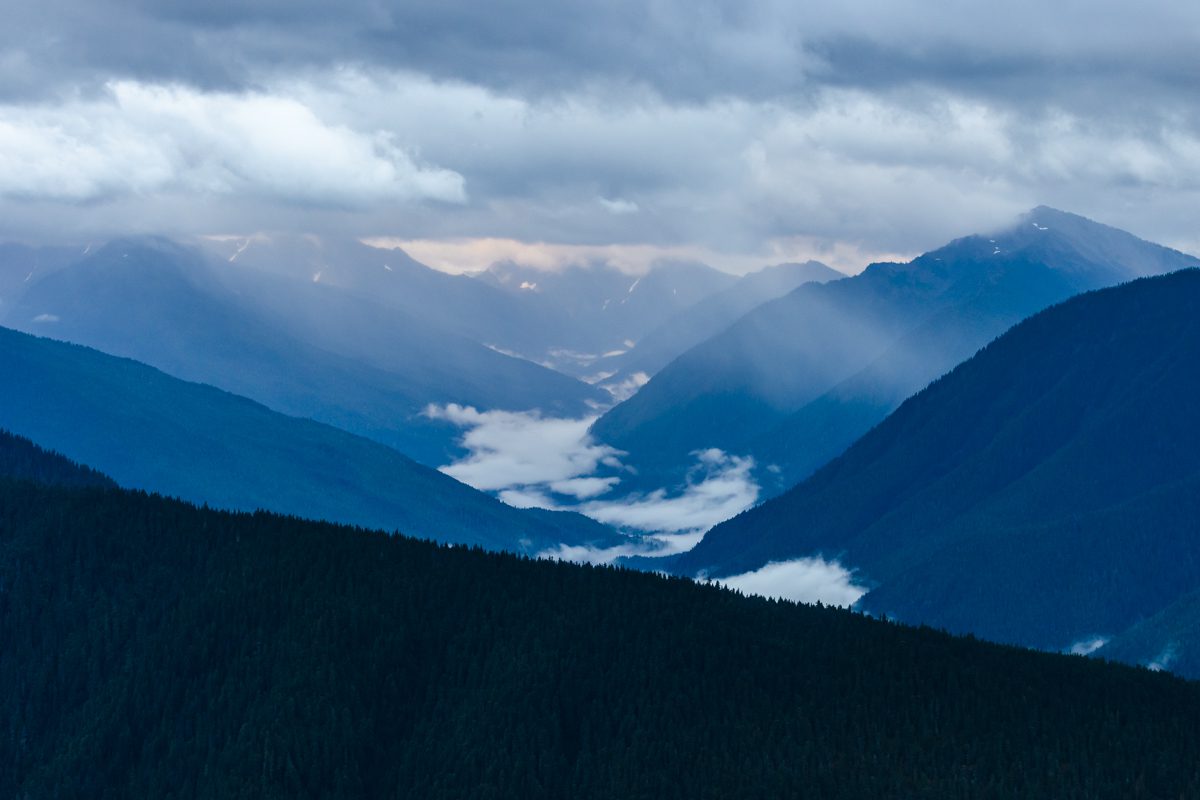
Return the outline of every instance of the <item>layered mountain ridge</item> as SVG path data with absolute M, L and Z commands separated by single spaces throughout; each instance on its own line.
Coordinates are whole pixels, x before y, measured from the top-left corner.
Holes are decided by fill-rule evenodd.
M 1027 319 L 905 403 L 845 453 L 785 494 L 714 528 L 675 565 L 683 574 L 734 575 L 769 564 L 817 555 L 842 562 L 869 591 L 859 604 L 874 613 L 1030 646 L 1061 650 L 1081 641 L 1118 635 L 1161 613 L 1200 587 L 1200 419 L 1194 404 L 1200 388 L 1200 270 L 1185 270 L 1079 296 Z M 1150 635 L 1138 652 L 1171 646 L 1171 635 Z M 1181 648 L 1192 647 L 1200 632 L 1192 628 L 1189 641 L 1175 641 Z M 1110 655 L 1133 653 L 1114 642 Z
M 400 531 L 416 537 L 533 554 L 566 542 L 609 545 L 622 540 L 614 531 L 573 513 L 530 513 L 515 509 L 416 462 L 386 446 L 315 421 L 284 416 L 252 401 L 211 387 L 179 380 L 143 364 L 82 347 L 0 328 L 0 373 L 5 376 L 5 391 L 0 394 L 0 427 L 101 471 L 125 487 L 157 492 L 221 508 L 250 511 L 264 509 L 297 516 Z
M 857 276 L 824 284 L 809 284 L 749 312 L 729 328 L 678 357 L 631 398 L 606 412 L 592 428 L 596 439 L 629 452 L 631 461 L 641 472 L 665 479 L 683 473 L 695 451 L 712 447 L 757 458 L 765 491 L 774 495 L 803 478 L 842 451 L 907 397 L 1023 318 L 1079 292 L 1134 278 L 1200 265 L 1200 260 L 1071 214 L 1039 206 L 1006 231 L 962 238 L 905 264 L 873 264 Z

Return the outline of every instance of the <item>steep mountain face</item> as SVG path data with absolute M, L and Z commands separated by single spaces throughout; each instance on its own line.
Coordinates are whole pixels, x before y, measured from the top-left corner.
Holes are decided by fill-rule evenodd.
M 565 372 L 593 379 L 617 369 L 617 359 L 663 322 L 707 297 L 735 285 L 736 277 L 694 262 L 663 262 L 654 265 L 646 274 L 636 277 L 607 264 L 573 265 L 557 271 L 541 270 L 504 261 L 479 274 L 476 280 L 504 291 L 530 309 L 533 318 L 548 318 L 560 313 L 566 322 L 566 331 L 539 354 L 527 354 L 536 361 L 544 361 Z
M 687 574 L 733 575 L 770 563 L 817 555 L 841 561 L 869 591 L 860 603 L 865 610 L 1003 641 L 1054 649 L 1123 632 L 1200 588 L 1200 421 L 1195 408 L 1200 378 L 1200 270 L 1187 270 L 1080 296 L 1021 323 L 903 405 L 838 458 L 791 491 L 711 530 L 693 551 L 680 557 L 675 569 Z
M 334 288 L 246 272 L 233 280 L 227 272 L 213 270 L 200 252 L 162 240 L 127 240 L 110 243 L 71 267 L 60 270 L 31 286 L 1 317 L 12 328 L 87 345 L 143 361 L 184 379 L 209 383 L 253 399 L 285 413 L 316 419 L 383 442 L 431 466 L 446 463 L 455 452 L 456 430 L 423 416 L 427 405 L 453 402 L 485 409 L 541 409 L 549 413 L 581 414 L 606 395 L 601 391 L 534 364 L 497 353 L 471 341 Z
M 262 514 L 232 515 L 129 492 L 39 487 L 0 480 L 0 775 L 3 797 L 422 798 L 505 797 L 536 798 L 898 798 L 1007 800 L 1014 797 L 1154 800 L 1200 794 L 1200 683 L 1084 659 L 1023 651 L 882 622 L 841 610 L 776 603 L 660 576 L 513 558 Z
M 858 276 L 822 285 L 810 284 L 755 309 L 722 333 L 693 348 L 656 375 L 640 392 L 603 415 L 592 428 L 597 439 L 631 453 L 629 460 L 644 473 L 677 476 L 688 466 L 691 452 L 711 446 L 756 457 L 766 493 L 778 493 L 836 455 L 894 408 L 901 400 L 953 366 L 1020 319 L 1076 293 L 1136 277 L 1200 265 L 1199 260 L 1073 215 L 1039 207 L 1023 217 L 1015 227 L 995 235 L 966 237 L 905 264 L 873 264 Z
M 116 484 L 106 476 L 90 468 L 76 463 L 59 454 L 46 451 L 25 438 L 0 429 L 0 477 L 12 480 L 25 481 L 54 486 L 115 488 Z
M 707 297 L 671 317 L 638 341 L 633 349 L 609 362 L 618 371 L 610 380 L 620 382 L 640 373 L 651 377 L 678 356 L 723 330 L 757 306 L 786 294 L 807 282 L 824 283 L 846 276 L 819 262 L 809 261 L 804 263 L 787 263 L 770 266 L 744 276 L 731 286 Z
M 549 517 L 524 513 L 411 460 L 391 448 L 317 422 L 285 416 L 249 400 L 206 386 L 178 380 L 143 364 L 72 345 L 0 328 L 0 427 L 102 471 L 123 486 L 157 492 L 223 508 L 243 510 L 266 509 L 299 516 L 400 531 L 416 537 L 532 553 L 571 540 L 612 544 L 620 537 L 595 522 L 570 513 Z

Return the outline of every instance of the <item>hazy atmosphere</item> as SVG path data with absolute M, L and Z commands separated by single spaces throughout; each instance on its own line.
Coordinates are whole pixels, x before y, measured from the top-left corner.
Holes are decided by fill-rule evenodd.
M 715 0 L 5 0 L 0 35 L 0 798 L 221 798 L 225 800 L 761 798 L 1200 799 L 1200 3 Z

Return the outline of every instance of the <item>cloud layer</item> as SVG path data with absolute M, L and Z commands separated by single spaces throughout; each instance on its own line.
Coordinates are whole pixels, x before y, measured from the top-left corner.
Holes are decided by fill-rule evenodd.
M 353 0 L 336 7 L 307 1 L 50 3 L 15 0 L 0 44 L 0 237 L 117 232 L 137 226 L 204 234 L 274 228 L 429 241 L 511 240 L 526 246 L 682 249 L 738 270 L 772 260 L 818 258 L 853 272 L 870 259 L 914 253 L 1000 222 L 1038 202 L 1064 207 L 1177 246 L 1200 249 L 1191 216 L 1200 192 L 1200 104 L 1196 103 L 1194 55 L 1200 42 L 1200 10 L 1178 2 L 1062 4 L 968 2 L 936 10 L 914 3 L 658 2 L 570 2 L 553 6 L 506 0 L 482 15 L 472 4 Z
M 840 606 L 851 606 L 866 593 L 866 589 L 855 584 L 852 573 L 836 562 L 829 562 L 817 557 L 780 562 L 772 562 L 754 571 L 718 580 L 720 584 L 744 593 L 808 603 L 820 602 Z
M 292 98 L 277 95 L 206 93 L 184 88 L 120 82 L 107 85 L 101 97 L 49 106 L 11 106 L 0 109 L 0 197 L 19 200 L 94 201 L 118 197 L 184 193 L 195 197 L 232 196 L 334 207 L 359 207 L 374 202 L 421 199 L 461 202 L 465 196 L 462 176 L 450 170 L 419 166 L 383 131 L 367 133 L 321 119 L 310 107 Z
M 481 411 L 452 404 L 444 407 L 430 406 L 425 413 L 434 418 L 447 420 L 465 428 L 461 442 L 470 454 L 441 471 L 479 489 L 495 492 L 502 500 L 514 506 L 573 510 L 636 535 L 629 545 L 597 552 L 584 549 L 555 551 L 553 557 L 602 562 L 629 555 L 668 555 L 690 549 L 710 527 L 748 508 L 758 500 L 759 488 L 752 476 L 754 461 L 713 449 L 697 453 L 695 464 L 683 486 L 661 488 L 647 493 L 621 492 L 622 478 L 628 476 L 619 451 L 593 442 L 587 432 L 594 418 L 572 419 L 545 418 L 534 412 Z

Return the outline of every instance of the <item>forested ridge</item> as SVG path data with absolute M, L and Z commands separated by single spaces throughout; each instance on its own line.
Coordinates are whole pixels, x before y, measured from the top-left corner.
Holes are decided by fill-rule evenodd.
M 42 484 L 62 486 L 92 486 L 115 487 L 116 483 L 98 471 L 76 463 L 57 453 L 46 451 L 27 439 L 0 429 L 0 478 L 29 481 Z
M 112 488 L 64 488 L 0 479 L 0 796 L 24 798 L 458 797 L 1182 798 L 1200 795 L 1200 685 L 1137 669 L 992 645 L 874 620 L 846 611 L 746 598 L 716 587 L 629 571 L 534 561 L 268 514 L 232 514 Z

